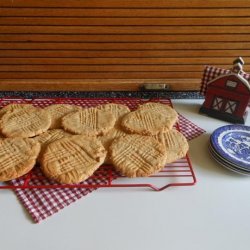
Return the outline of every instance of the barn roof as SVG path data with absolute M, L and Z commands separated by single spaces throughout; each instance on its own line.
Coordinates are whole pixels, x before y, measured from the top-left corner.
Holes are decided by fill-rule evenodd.
M 233 73 L 229 74 L 224 74 L 217 77 L 211 80 L 207 83 L 207 85 L 212 84 L 210 83 L 214 82 L 219 79 L 226 77 L 233 76 L 237 78 L 246 86 L 249 91 L 250 91 L 250 85 L 248 81 L 241 75 Z
M 215 67 L 213 66 L 206 66 L 204 70 L 201 84 L 200 91 L 201 94 L 204 95 L 206 94 L 207 87 L 212 81 L 221 77 L 228 76 L 231 71 L 229 70 L 224 69 Z M 250 74 L 243 72 L 239 75 L 232 73 L 232 75 L 236 75 L 236 76 L 240 77 L 240 80 L 245 83 L 247 88 L 250 90 L 250 86 L 248 81 L 250 81 Z

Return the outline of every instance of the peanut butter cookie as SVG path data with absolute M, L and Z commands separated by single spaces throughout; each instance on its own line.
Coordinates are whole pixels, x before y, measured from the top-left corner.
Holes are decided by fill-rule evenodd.
M 65 137 L 72 136 L 72 134 L 68 133 L 65 131 L 61 129 L 51 129 L 53 130 L 49 130 L 41 134 L 34 138 L 34 139 L 40 143 L 41 147 L 41 149 L 38 157 L 37 159 L 39 163 L 40 161 L 45 149 L 46 149 L 47 145 L 55 141 Z
M 24 109 L 20 109 L 12 111 L 7 111 L 2 117 L 0 125 L 0 129 L 3 135 L 7 137 L 32 137 L 40 134 L 44 132 L 49 128 L 51 123 L 51 119 L 48 113 L 45 111 L 41 109 L 37 108 L 32 109 L 30 108 L 22 108 Z
M 116 169 L 122 174 L 128 177 L 145 177 L 151 175 L 156 172 L 160 171 L 164 166 L 166 161 L 167 153 L 159 142 L 150 136 L 134 135 L 126 135 L 115 140 L 110 147 L 111 160 Z
M 164 114 L 149 109 L 149 110 L 138 109 L 138 110 L 131 112 L 124 116 L 121 122 L 121 126 L 127 131 L 133 133 L 144 135 L 155 135 L 162 131 L 166 131 L 172 128 L 173 124 L 173 120 Z
M 174 129 L 173 129 L 166 132 L 158 134 L 155 138 L 156 139 L 163 144 L 164 147 L 167 152 L 167 156 L 166 163 L 170 163 L 175 161 L 183 157 L 187 154 L 189 147 L 188 141 L 187 140 L 182 133 Z
M 40 144 L 34 140 L 30 138 L 7 138 L 0 141 L 0 181 L 8 181 L 19 177 L 29 172 L 34 166 L 36 162 L 36 159 L 39 153 L 40 149 Z
M 96 108 L 89 108 L 87 109 L 83 109 L 81 110 L 67 115 L 62 118 L 62 125 L 65 130 L 75 134 L 82 134 L 90 136 L 92 136 L 104 134 L 107 132 L 114 126 L 115 122 L 115 117 L 110 111 L 100 110 Z
M 51 118 L 51 122 L 50 129 L 56 129 L 61 128 L 61 121 L 62 117 L 63 117 L 68 114 L 75 111 L 79 110 L 79 107 L 75 106 L 76 105 L 62 104 L 53 104 L 43 109 L 45 110 L 50 114 Z
M 0 109 L 0 118 L 6 113 L 9 111 L 14 112 L 12 111 L 16 111 L 22 109 L 28 109 L 30 108 L 35 110 L 37 108 L 35 107 L 34 106 L 30 104 L 26 104 L 12 103 L 13 104 L 9 104 Z
M 104 163 L 110 164 L 112 163 L 110 159 L 110 154 L 109 149 L 113 141 L 118 138 L 127 135 L 127 133 L 122 130 L 122 129 L 117 126 L 116 126 L 110 130 L 104 135 L 100 136 L 99 138 L 104 147 L 107 151 L 108 152 L 106 157 Z
M 71 184 L 78 183 L 85 180 L 93 174 L 99 167 L 103 162 L 106 156 L 106 151 L 99 140 L 94 137 L 89 137 L 81 135 L 77 135 L 75 136 L 63 138 L 49 144 L 46 149 L 42 157 L 41 164 L 41 168 L 43 172 L 47 177 L 55 180 L 60 183 L 67 184 Z
M 160 103 L 150 102 L 148 102 L 142 105 L 139 105 L 139 108 L 137 109 L 144 110 L 151 110 L 154 112 L 162 114 L 167 118 L 168 122 L 168 127 L 170 130 L 177 121 L 178 119 L 178 114 L 173 108 L 168 105 Z
M 114 116 L 116 120 L 116 124 L 118 124 L 124 115 L 125 115 L 130 112 L 130 109 L 126 106 L 121 104 L 111 103 L 107 103 L 109 104 L 105 104 L 98 106 L 97 105 L 97 109 L 108 111 L 110 111 Z

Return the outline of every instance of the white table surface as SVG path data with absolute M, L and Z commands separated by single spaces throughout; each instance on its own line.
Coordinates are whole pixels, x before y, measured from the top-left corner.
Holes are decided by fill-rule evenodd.
M 125 189 L 116 188 L 100 189 L 85 197 L 38 224 L 34 224 L 11 190 L 0 190 L 0 249 L 7 250 L 17 249 L 22 250 L 38 250 L 43 249 L 66 250 L 146 250 L 159 249 L 182 250 L 187 249 L 218 250 L 245 250 L 250 249 L 250 178 L 233 173 L 217 164 L 210 156 L 207 149 L 207 145 L 210 133 L 218 127 L 228 123 L 201 115 L 198 112 L 202 100 L 173 100 L 174 106 L 179 112 L 208 132 L 190 142 L 190 156 L 197 179 L 197 185 L 186 187 L 172 187 L 160 192 L 156 192 L 149 190 L 135 190 L 131 188 Z M 249 116 L 246 125 L 250 125 L 250 118 Z

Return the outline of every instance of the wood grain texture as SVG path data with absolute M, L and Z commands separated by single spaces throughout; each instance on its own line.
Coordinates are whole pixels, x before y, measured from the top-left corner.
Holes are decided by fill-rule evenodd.
M 67 78 L 72 79 L 140 79 L 144 78 L 148 79 L 152 78 L 169 79 L 174 79 L 178 77 L 179 79 L 194 78 L 201 78 L 203 75 L 199 72 L 148 72 L 150 71 L 144 72 L 133 72 L 129 71 L 117 72 L 116 73 L 112 72 L 72 72 L 74 71 L 68 72 L 46 72 L 42 71 L 36 72 L 7 72 L 3 71 L 5 72 L 1 72 L 0 79 L 63 79 Z
M 103 51 L 108 50 L 115 50 L 113 51 L 122 50 L 187 50 L 185 49 L 194 50 L 211 50 L 215 49 L 226 50 L 224 49 L 232 50 L 243 49 L 247 50 L 250 49 L 250 42 L 244 42 L 246 43 L 238 42 L 219 42 L 215 43 L 207 42 L 191 42 L 193 43 L 180 42 L 150 43 L 132 43 L 134 42 L 126 43 L 94 43 L 90 43 L 81 42 L 77 43 L 57 42 L 10 42 L 0 42 L 0 50 L 12 50 L 10 49 L 19 50 L 99 50 Z
M 134 51 L 126 50 L 113 51 L 115 50 L 104 51 L 94 50 L 96 51 L 86 50 L 34 50 L 2 50 L 0 54 L 0 58 L 3 57 L 32 57 L 39 58 L 37 57 L 50 58 L 60 57 L 63 58 L 104 58 L 102 57 L 111 58 L 138 58 L 157 57 L 157 58 L 161 57 L 165 57 L 165 58 L 169 57 L 173 58 L 174 57 L 211 57 L 216 58 L 226 56 L 224 57 L 229 57 L 233 58 L 238 56 L 243 53 L 246 56 L 250 56 L 250 50 L 182 50 L 184 51 L 176 50 L 138 50 Z
M 156 42 L 165 42 L 163 43 L 172 42 L 214 42 L 215 45 L 218 42 L 250 42 L 250 34 L 222 34 L 173 34 L 156 34 L 152 35 L 144 34 L 131 34 L 127 35 L 121 34 L 87 34 L 83 35 L 75 34 L 38 34 L 0 34 L 0 42 L 13 42 L 17 41 L 24 42 L 76 42 L 76 43 L 81 42 L 135 42 L 141 43 Z
M 211 18 L 199 17 L 201 18 L 193 17 L 182 18 L 176 17 L 154 17 L 150 18 L 140 17 L 128 17 L 130 18 L 122 17 L 63 17 L 53 17 L 49 18 L 43 17 L 0 17 L 0 25 L 29 25 L 34 26 L 38 25 L 45 26 L 47 25 L 52 26 L 115 26 L 125 26 L 129 25 L 134 26 L 163 26 L 196 25 L 215 25 L 219 26 L 230 25 L 250 25 L 250 18 L 246 17 L 240 17 L 233 19 L 230 17 L 209 17 Z
M 14 0 L 16 1 L 8 0 L 1 0 L 0 7 L 52 7 L 68 8 L 69 7 L 94 8 L 103 8 L 107 7 L 122 8 L 134 8 L 138 7 L 145 8 L 151 8 L 155 7 L 160 8 L 164 7 L 171 8 L 179 8 L 177 7 L 188 8 L 199 7 L 208 8 L 215 7 L 213 8 L 224 7 L 250 7 L 249 1 L 241 0 L 215 0 L 211 1 L 195 0 L 181 0 L 183 1 L 175 0 L 153 0 L 155 1 L 149 0 L 128 0 L 124 1 L 110 0 L 87 0 L 83 1 L 75 0 L 69 0 L 65 1 L 57 0 L 45 0 L 41 1 L 25 0 Z
M 175 26 L 137 26 L 133 27 L 129 26 L 14 26 L 11 25 L 7 26 L 0 26 L 0 33 L 3 34 L 59 34 L 153 34 L 203 34 L 250 34 L 250 26 L 224 26 L 223 28 L 220 26 L 179 26 L 178 28 Z
M 182 57 L 178 58 L 174 57 L 175 58 L 163 58 L 165 57 L 159 58 L 63 58 L 63 60 L 60 58 L 15 58 L 17 57 L 9 58 L 4 57 L 0 59 L 0 65 L 45 65 L 43 64 L 50 65 L 68 65 L 66 64 L 73 65 L 152 65 L 156 66 L 161 65 L 200 65 L 202 66 L 207 64 L 220 65 L 226 64 L 231 67 L 232 61 L 231 57 L 226 58 L 226 57 L 215 58 L 210 58 L 206 57 L 202 58 L 192 57 L 194 58 L 186 58 Z M 250 63 L 250 57 L 244 57 L 245 62 Z
M 205 68 L 201 65 L 158 65 L 157 67 L 154 65 L 50 65 L 44 64 L 46 65 L 0 65 L 0 72 L 125 72 L 182 72 L 200 72 Z M 216 66 L 224 68 L 228 68 L 232 65 L 218 65 Z M 250 68 L 248 65 L 245 70 L 249 70 Z
M 41 1 L 25 0 L 0 0 L 0 90 L 118 90 L 136 90 L 145 82 L 155 83 L 159 81 L 170 85 L 172 90 L 198 90 L 201 77 L 205 65 L 210 64 L 229 69 L 235 57 L 243 56 L 246 63 L 245 70 L 250 70 L 250 1 L 244 0 L 213 0 L 209 1 L 197 0 L 132 0 L 67 0 L 45 0 Z
M 184 8 L 148 8 L 144 8 L 140 7 L 134 8 L 91 8 L 87 9 L 83 8 L 25 8 L 22 7 L 18 8 L 0 8 L 0 16 L 5 17 L 12 17 L 10 16 L 19 17 L 207 17 L 248 17 L 249 13 L 249 7 L 243 8 L 237 8 L 237 12 L 234 8 Z M 123 2 L 122 0 L 119 2 Z
M 193 90 L 199 88 L 200 80 L 191 78 L 192 79 L 127 79 L 90 79 L 86 80 L 72 79 L 25 79 L 26 80 L 20 79 L 18 81 L 15 79 L 0 79 L 0 91 L 9 91 L 16 90 L 21 91 L 25 90 L 38 91 L 44 90 L 49 91 L 92 91 L 96 90 L 101 91 L 110 91 L 114 90 L 129 91 L 137 91 L 143 84 L 148 83 L 154 83 L 167 84 L 172 91 L 178 91 Z

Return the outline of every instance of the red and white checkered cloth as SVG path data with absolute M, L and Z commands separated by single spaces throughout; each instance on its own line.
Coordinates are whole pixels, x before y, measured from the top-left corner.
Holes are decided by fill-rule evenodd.
M 200 94 L 204 95 L 205 96 L 208 83 L 212 80 L 219 76 L 225 74 L 227 74 L 231 71 L 225 69 L 219 68 L 212 66 L 206 66 L 204 70 L 202 79 L 200 89 Z M 249 81 L 250 79 L 250 74 L 243 72 L 242 71 L 242 76 L 247 80 Z
M 37 189 L 14 189 L 15 192 L 20 201 L 36 223 L 41 221 L 54 214 L 74 202 L 90 193 L 97 188 L 77 188 Z M 31 100 L 11 99 L 4 99 L 0 100 L 0 106 L 3 106 L 9 103 L 16 102 L 20 103 L 29 102 L 36 106 L 46 106 L 55 103 L 70 103 L 85 106 L 94 106 L 99 104 L 113 102 L 127 105 L 132 110 L 134 109 L 139 105 L 149 100 L 134 98 L 126 99 L 120 98 L 118 99 L 35 99 Z M 205 131 L 181 115 L 179 115 L 179 125 L 181 132 L 185 135 L 188 140 L 190 140 L 204 133 Z M 99 184 L 106 184 L 108 180 L 105 176 L 98 178 L 89 179 L 83 183 L 92 185 Z M 43 179 L 35 179 L 30 181 L 32 185 L 41 185 L 52 184 L 49 180 L 41 178 Z M 22 179 L 12 180 L 12 185 L 18 185 L 22 184 Z M 154 100 L 167 104 L 171 104 L 171 100 Z M 41 174 L 37 168 L 36 173 L 38 176 Z

